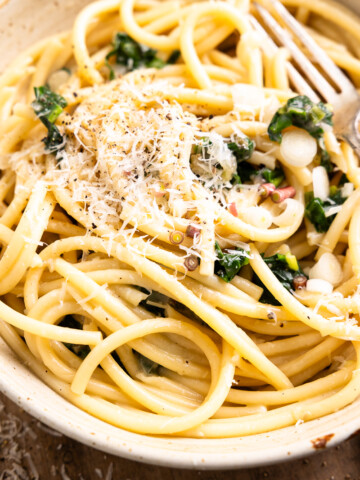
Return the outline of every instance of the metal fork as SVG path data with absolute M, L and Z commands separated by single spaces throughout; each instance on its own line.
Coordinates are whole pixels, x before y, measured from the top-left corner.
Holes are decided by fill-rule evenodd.
M 288 11 L 279 0 L 267 0 L 267 4 L 273 9 L 292 33 L 306 48 L 316 62 L 323 70 L 340 91 L 337 91 L 298 47 L 287 30 L 280 25 L 266 8 L 256 2 L 253 4 L 265 25 L 270 29 L 278 41 L 289 50 L 298 67 L 302 72 L 302 76 L 292 64 L 288 63 L 288 74 L 300 94 L 306 95 L 313 99 L 319 99 L 319 96 L 334 107 L 334 132 L 337 137 L 347 142 L 354 150 L 360 159 L 360 97 L 354 85 L 349 79 L 335 64 L 303 27 Z M 267 47 L 273 50 L 277 47 L 256 19 L 252 17 L 251 21 L 253 26 L 264 39 L 267 35 Z M 305 76 L 309 82 L 305 81 Z

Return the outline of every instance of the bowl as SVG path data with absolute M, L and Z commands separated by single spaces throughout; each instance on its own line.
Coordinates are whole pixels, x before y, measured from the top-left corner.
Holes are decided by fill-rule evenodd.
M 311 454 L 321 448 L 333 446 L 360 431 L 360 418 L 358 414 L 360 406 L 360 398 L 351 405 L 331 415 L 299 425 L 256 436 L 216 440 L 176 438 L 165 438 L 141 435 L 128 432 L 105 423 L 80 410 L 55 393 L 33 374 L 0 339 L 0 391 L 10 398 L 26 411 L 49 426 L 62 433 L 85 444 L 111 454 L 137 461 L 159 465 L 192 469 L 232 469 L 268 465 Z M 16 54 L 39 39 L 70 27 L 75 14 L 90 1 L 86 0 L 63 0 L 59 2 L 55 0 L 0 0 L 0 73 Z M 360 6 L 357 0 L 346 0 L 342 2 L 360 14 Z

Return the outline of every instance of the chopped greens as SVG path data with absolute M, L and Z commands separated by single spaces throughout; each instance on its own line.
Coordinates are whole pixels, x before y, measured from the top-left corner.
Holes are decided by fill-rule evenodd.
M 321 138 L 321 142 L 319 139 L 320 153 L 320 166 L 324 167 L 328 174 L 332 173 L 334 169 L 334 165 L 331 161 L 331 159 L 330 155 L 326 149 L 324 143 Z
M 275 114 L 269 125 L 268 130 L 269 138 L 277 143 L 281 143 L 283 130 L 289 127 L 294 126 L 305 130 L 311 135 L 318 140 L 318 144 L 320 151 L 320 165 L 325 167 L 328 173 L 333 172 L 333 165 L 331 162 L 329 153 L 326 150 L 323 139 L 324 129 L 324 125 L 333 125 L 332 117 L 333 113 L 328 105 L 321 102 L 316 104 L 310 100 L 307 96 L 298 96 L 288 100 L 285 106 L 281 107 Z
M 332 208 L 343 204 L 347 200 L 341 194 L 341 190 L 335 186 L 330 187 L 330 194 L 328 199 L 324 201 L 319 198 L 313 196 L 313 192 L 308 192 L 305 197 L 306 205 L 305 211 L 305 215 L 315 227 L 318 233 L 324 233 L 328 230 L 336 215 L 336 212 L 332 215 L 327 216 L 327 212 Z
M 207 137 L 201 137 L 200 142 L 194 145 L 193 146 L 192 153 L 196 155 L 201 155 L 205 158 L 209 158 L 209 154 L 208 150 L 212 145 L 212 144 L 211 140 Z
M 152 313 L 158 317 L 165 317 L 165 307 L 169 301 L 168 297 L 156 291 L 152 291 L 149 295 L 145 300 L 141 301 L 139 305 L 148 311 Z M 147 291 L 144 288 L 143 291 Z
M 262 253 L 263 259 L 276 277 L 287 290 L 291 292 L 294 288 L 294 279 L 300 275 L 307 277 L 306 276 L 300 267 L 295 256 L 289 253 L 285 254 L 279 254 L 279 253 L 269 257 L 264 257 Z M 259 278 L 256 275 L 253 281 L 264 289 L 264 291 L 259 301 L 262 303 L 268 303 L 274 305 L 281 305 L 272 294 L 265 286 Z
M 338 184 L 338 188 L 339 188 L 343 187 L 345 183 L 349 183 L 350 181 L 347 177 L 347 176 L 344 172 L 341 176 L 340 180 Z
M 231 182 L 234 185 L 241 184 L 252 181 L 253 177 L 260 176 L 268 183 L 272 183 L 277 187 L 281 184 L 285 177 L 283 170 L 279 166 L 273 170 L 269 168 L 262 166 L 253 165 L 248 161 L 252 156 L 255 146 L 253 141 L 245 135 L 236 135 L 236 137 L 231 139 L 225 139 L 226 145 L 235 157 L 237 164 L 236 174 L 232 175 Z M 207 136 L 203 136 L 197 143 L 193 145 L 192 151 L 192 155 L 201 156 L 205 159 L 210 159 L 210 150 L 214 143 Z M 218 168 L 220 164 L 216 164 L 215 167 Z M 193 162 L 193 157 L 190 158 Z M 194 167 L 193 170 L 196 174 Z
M 52 92 L 50 88 L 46 86 L 36 87 L 34 89 L 36 99 L 32 102 L 32 106 L 35 113 L 48 130 L 48 135 L 42 141 L 44 142 L 46 151 L 54 154 L 63 149 L 65 145 L 65 140 L 55 124 L 55 122 L 67 104 L 66 100 L 62 96 Z
M 40 118 L 46 117 L 49 122 L 54 123 L 63 110 L 67 105 L 66 100 L 62 96 L 52 92 L 48 86 L 42 86 L 40 87 L 35 87 L 34 89 L 36 100 L 32 102 L 32 106 L 36 115 Z
M 167 59 L 166 64 L 170 64 L 171 65 L 176 63 L 179 58 L 181 53 L 180 50 L 174 50 Z
M 236 140 L 227 143 L 227 147 L 233 154 L 237 160 L 238 164 L 245 161 L 249 160 L 251 158 L 254 148 L 254 142 L 249 138 L 245 136 L 236 136 Z M 207 137 L 202 137 L 199 143 L 193 146 L 193 154 L 202 154 L 206 159 L 208 155 L 208 148 L 212 146 L 211 140 Z
M 276 113 L 270 123 L 268 130 L 269 136 L 271 140 L 281 143 L 283 130 L 291 126 L 295 126 L 305 130 L 316 139 L 321 138 L 324 132 L 323 126 L 326 124 L 329 125 L 333 125 L 332 118 L 333 114 L 328 105 L 327 105 L 322 102 L 316 104 L 310 100 L 307 96 L 298 96 L 288 100 L 285 106 L 281 107 Z
M 237 172 L 234 176 L 233 174 L 232 183 L 235 184 L 240 184 L 248 182 L 252 179 L 251 178 L 257 175 L 258 171 L 256 167 L 250 163 L 246 161 L 242 161 L 237 164 Z
M 279 253 L 269 257 L 263 257 L 264 262 L 265 262 L 274 274 L 286 289 L 290 291 L 293 289 L 293 278 L 301 274 L 304 275 L 298 264 L 297 260 L 295 256 L 290 254 L 279 254 Z
M 236 159 L 237 163 L 237 173 L 233 176 L 232 181 L 233 184 L 237 184 L 244 183 L 250 180 L 253 175 L 256 175 L 256 169 L 253 165 L 248 162 L 252 155 L 255 147 L 254 142 L 248 137 L 244 135 L 236 135 L 234 139 L 227 143 L 228 149 L 232 152 Z
M 182 315 L 200 324 L 200 325 L 208 327 L 208 325 L 197 315 L 189 308 L 183 304 L 173 299 L 169 298 L 169 304 L 171 307 Z
M 62 71 L 63 71 L 69 74 L 70 76 L 71 74 L 71 70 L 67 67 L 63 67 L 59 70 Z
M 284 179 L 284 174 L 281 168 L 275 168 L 274 170 L 264 167 L 260 169 L 254 165 L 248 162 L 252 156 L 255 146 L 254 142 L 246 136 L 241 136 L 237 135 L 235 139 L 227 144 L 228 148 L 232 151 L 237 161 L 237 173 L 233 176 L 232 183 L 235 184 L 239 184 L 251 181 L 251 178 L 260 174 L 267 182 L 273 183 L 277 188 Z
M 279 187 L 285 178 L 285 176 L 283 170 L 279 167 L 278 167 L 273 170 L 272 170 L 268 168 L 261 168 L 259 172 L 262 176 L 268 183 L 272 183 L 275 187 Z
M 115 77 L 115 71 L 108 61 L 114 56 L 116 64 L 124 66 L 128 72 L 142 67 L 162 69 L 165 65 L 175 63 L 179 57 L 180 53 L 178 50 L 174 50 L 166 62 L 157 57 L 157 51 L 137 42 L 127 34 L 119 31 L 115 36 L 112 46 L 114 48 L 106 55 L 106 64 L 110 72 L 109 78 L 114 81 Z
M 254 143 L 251 139 L 246 136 L 241 136 L 237 135 L 235 139 L 227 144 L 228 147 L 235 157 L 237 162 L 237 173 L 234 175 L 232 180 L 233 184 L 237 184 L 244 183 L 250 180 L 252 176 L 256 175 L 257 169 L 253 165 L 248 162 L 252 155 L 255 147 Z
M 236 248 L 228 251 L 223 251 L 217 242 L 215 242 L 215 251 L 217 258 L 215 262 L 215 274 L 220 277 L 226 282 L 230 282 L 238 273 L 243 266 L 249 263 L 248 253 L 244 250 L 240 248 Z
M 138 360 L 139 364 L 139 365 L 143 371 L 146 375 L 158 375 L 158 372 L 160 365 L 154 362 L 148 358 L 136 351 L 133 351 Z
M 254 143 L 251 139 L 246 136 L 241 136 L 237 135 L 235 140 L 227 144 L 228 148 L 232 151 L 238 163 L 239 162 L 248 161 L 251 157 L 253 153 L 254 149 Z
M 83 359 L 87 356 L 90 351 L 90 349 L 88 345 L 80 345 L 74 344 L 64 343 L 65 346 L 76 355 L 80 358 Z M 59 324 L 62 327 L 64 327 L 76 329 L 82 329 L 82 325 L 71 315 L 66 315 Z
M 256 176 L 261 175 L 266 182 L 274 184 L 276 188 L 282 183 L 285 178 L 284 172 L 281 167 L 277 167 L 273 170 L 266 167 L 261 168 L 257 168 L 253 165 L 248 162 L 240 162 L 237 167 L 237 174 L 233 176 L 232 183 L 235 184 L 239 184 L 251 181 L 251 178 Z
M 47 125 L 48 131 L 48 135 L 42 141 L 44 142 L 46 151 L 50 153 L 55 154 L 59 151 L 63 150 L 65 145 L 64 137 L 62 136 L 55 124 L 49 124 Z

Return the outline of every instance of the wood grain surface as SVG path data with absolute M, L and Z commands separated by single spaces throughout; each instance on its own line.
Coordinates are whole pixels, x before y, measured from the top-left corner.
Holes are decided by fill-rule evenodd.
M 305 480 L 360 480 L 360 436 L 355 437 L 332 449 L 322 451 L 310 457 L 269 467 L 223 472 L 217 471 L 201 472 L 157 467 L 138 463 L 112 456 L 90 448 L 51 430 L 26 413 L 5 397 L 0 394 L 0 436 L 2 440 L 0 446 L 0 480 L 159 480 Z

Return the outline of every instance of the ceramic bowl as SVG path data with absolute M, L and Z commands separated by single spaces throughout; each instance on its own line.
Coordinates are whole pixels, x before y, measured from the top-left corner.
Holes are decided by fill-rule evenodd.
M 264 434 L 247 437 L 215 440 L 176 438 L 171 439 L 133 434 L 107 424 L 91 416 L 69 403 L 50 389 L 26 368 L 0 338 L 0 390 L 25 410 L 44 423 L 68 436 L 105 452 L 134 460 L 158 465 L 194 469 L 225 469 L 244 468 L 267 465 L 311 454 L 318 447 L 333 446 L 354 434 L 360 427 L 360 398 L 347 408 L 325 417 L 299 425 Z M 76 13 L 81 7 L 89 2 L 85 0 L 0 0 L 0 72 L 16 54 L 39 39 L 70 27 Z M 344 3 L 351 7 L 360 14 L 360 5 L 358 0 L 344 0 Z

